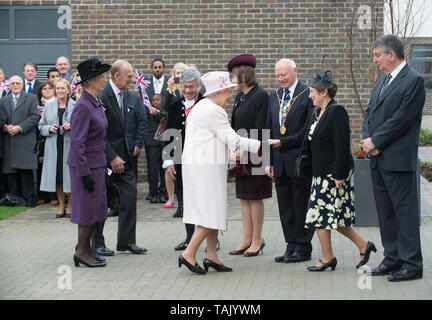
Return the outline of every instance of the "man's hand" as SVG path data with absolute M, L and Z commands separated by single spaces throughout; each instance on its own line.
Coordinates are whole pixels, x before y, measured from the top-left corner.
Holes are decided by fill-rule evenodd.
M 268 142 L 270 146 L 274 148 L 278 148 L 281 147 L 281 141 L 278 139 L 269 139 Z
M 137 145 L 136 147 L 135 145 L 133 155 L 136 156 L 140 153 L 141 150 L 140 149 Z
M 3 126 L 3 130 L 5 133 L 10 131 L 8 130 L 13 126 L 11 125 L 5 125 Z
M 119 174 L 123 173 L 124 171 L 124 164 L 125 162 L 121 157 L 117 156 L 117 157 L 110 161 L 110 164 L 112 169 L 114 173 Z
M 265 171 L 268 177 L 270 177 L 272 180 L 274 177 L 274 167 L 272 166 L 266 166 L 265 169 Z
M 372 156 L 378 156 L 380 154 L 380 150 L 376 148 L 374 149 L 370 152 L 368 153 Z
M 368 138 L 361 141 L 363 150 L 367 153 L 370 154 L 370 152 L 376 148 L 374 144 L 371 139 L 372 138 Z
M 10 136 L 13 136 L 21 132 L 21 130 L 19 126 L 10 126 L 9 130 L 8 128 L 8 134 L 9 132 Z
M 166 171 L 171 179 L 176 180 L 176 176 L 175 178 L 176 173 L 174 165 L 169 166 L 166 170 Z

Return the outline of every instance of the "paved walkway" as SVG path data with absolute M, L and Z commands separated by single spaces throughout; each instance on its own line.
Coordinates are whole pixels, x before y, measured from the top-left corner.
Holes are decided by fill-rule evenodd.
M 240 241 L 242 232 L 240 204 L 234 195 L 234 184 L 229 184 L 229 230 L 220 237 L 221 244 L 220 259 L 235 270 L 231 273 L 217 273 L 212 271 L 203 276 L 191 274 L 185 267 L 179 269 L 177 263 L 178 253 L 172 249 L 186 236 L 181 219 L 171 218 L 176 209 L 163 209 L 160 204 L 151 204 L 143 199 L 148 189 L 147 185 L 140 185 L 139 191 L 137 233 L 137 244 L 150 250 L 145 256 L 122 253 L 107 258 L 108 267 L 93 269 L 83 267 L 75 268 L 72 259 L 77 236 L 77 227 L 66 219 L 55 219 L 56 207 L 47 204 L 29 210 L 15 217 L 0 222 L 0 299 L 162 299 L 182 300 L 195 299 L 234 300 L 303 299 L 432 299 L 432 247 L 428 245 L 432 240 L 432 184 L 421 178 L 421 208 L 422 214 L 421 237 L 424 262 L 424 279 L 401 283 L 390 283 L 383 277 L 372 277 L 358 273 L 355 267 L 359 259 L 359 253 L 353 244 L 336 232 L 332 233 L 333 247 L 339 264 L 334 272 L 311 273 L 305 269 L 320 257 L 320 248 L 317 236 L 313 240 L 312 262 L 293 264 L 275 263 L 273 259 L 284 251 L 285 247 L 279 219 L 276 198 L 265 200 L 265 220 L 263 233 L 266 243 L 263 255 L 251 258 L 228 255 L 228 251 L 235 248 Z M 363 236 L 377 244 L 378 253 L 371 256 L 369 266 L 376 267 L 383 258 L 379 231 L 377 227 L 357 228 Z M 105 235 L 108 247 L 116 249 L 117 218 L 108 218 L 105 227 Z M 205 243 L 196 255 L 200 264 L 205 256 Z M 420 158 L 424 161 L 428 154 L 432 155 L 432 149 L 421 149 Z

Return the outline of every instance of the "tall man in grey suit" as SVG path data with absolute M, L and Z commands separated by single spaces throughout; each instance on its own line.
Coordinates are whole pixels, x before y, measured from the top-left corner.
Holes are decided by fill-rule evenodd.
M 130 111 L 129 105 L 133 100 L 127 97 L 134 94 L 127 91 L 134 78 L 133 68 L 129 63 L 123 60 L 118 60 L 112 65 L 111 72 L 111 79 L 106 84 L 104 90 L 98 95 L 106 108 L 105 113 L 108 121 L 108 125 L 106 137 L 106 151 L 107 165 L 112 169 L 113 181 L 119 186 L 120 206 L 118 214 L 117 251 L 129 251 L 135 254 L 147 253 L 147 250 L 136 245 L 136 213 L 137 191 L 136 178 L 131 164 L 132 158 L 129 153 L 128 140 L 126 136 L 128 124 L 127 118 Z M 110 256 L 115 253 L 111 250 L 106 248 L 104 239 L 102 234 L 104 225 L 104 221 L 96 222 L 92 237 L 92 248 L 100 255 Z
M 34 206 L 36 201 L 34 184 L 33 179 L 33 169 L 37 169 L 37 155 L 33 152 L 36 142 L 36 128 L 39 118 L 37 111 L 38 100 L 36 95 L 26 93 L 23 89 L 25 84 L 20 76 L 11 76 L 10 82 L 11 93 L 0 100 L 0 126 L 3 137 L 2 152 L 2 173 L 7 175 L 9 192 L 20 195 L 26 200 L 28 206 Z
M 383 35 L 373 43 L 374 62 L 386 75 L 378 80 L 372 92 L 370 102 L 364 118 L 362 147 L 371 157 L 371 170 L 373 186 L 381 233 L 381 238 L 384 249 L 384 259 L 378 267 L 371 271 L 374 276 L 391 274 L 387 280 L 394 282 L 421 278 L 423 271 L 418 210 L 419 208 L 416 184 L 416 173 L 418 150 L 418 143 L 422 112 L 425 101 L 425 93 L 424 82 L 420 74 L 407 65 L 404 59 L 404 49 L 402 41 L 396 35 Z

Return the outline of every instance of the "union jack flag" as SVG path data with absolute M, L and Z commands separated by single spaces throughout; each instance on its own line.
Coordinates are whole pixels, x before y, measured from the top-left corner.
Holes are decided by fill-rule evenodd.
M 39 115 L 42 115 L 44 111 L 44 107 L 46 106 L 43 105 L 38 105 L 37 107 L 37 111 Z
M 9 80 L 5 80 L 0 83 L 0 97 L 2 96 L 5 91 L 7 95 L 8 94 L 10 90 Z
M 139 70 L 135 70 L 135 77 L 134 84 L 138 89 L 140 93 L 140 95 L 144 105 L 148 108 L 151 108 L 151 103 L 147 94 L 146 91 L 151 82 L 150 80 L 146 78 L 137 71 Z
M 80 87 L 80 85 L 77 85 L 77 82 L 79 82 L 79 80 L 77 76 L 75 75 L 71 82 L 71 84 L 72 92 L 77 93 Z

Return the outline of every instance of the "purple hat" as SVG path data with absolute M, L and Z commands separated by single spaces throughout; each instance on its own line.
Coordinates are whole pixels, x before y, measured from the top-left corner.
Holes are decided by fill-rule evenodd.
M 248 54 L 241 54 L 243 55 L 239 55 L 230 60 L 227 66 L 228 71 L 231 72 L 234 67 L 241 66 L 250 66 L 253 68 L 257 67 L 256 66 L 256 60 L 255 56 Z

